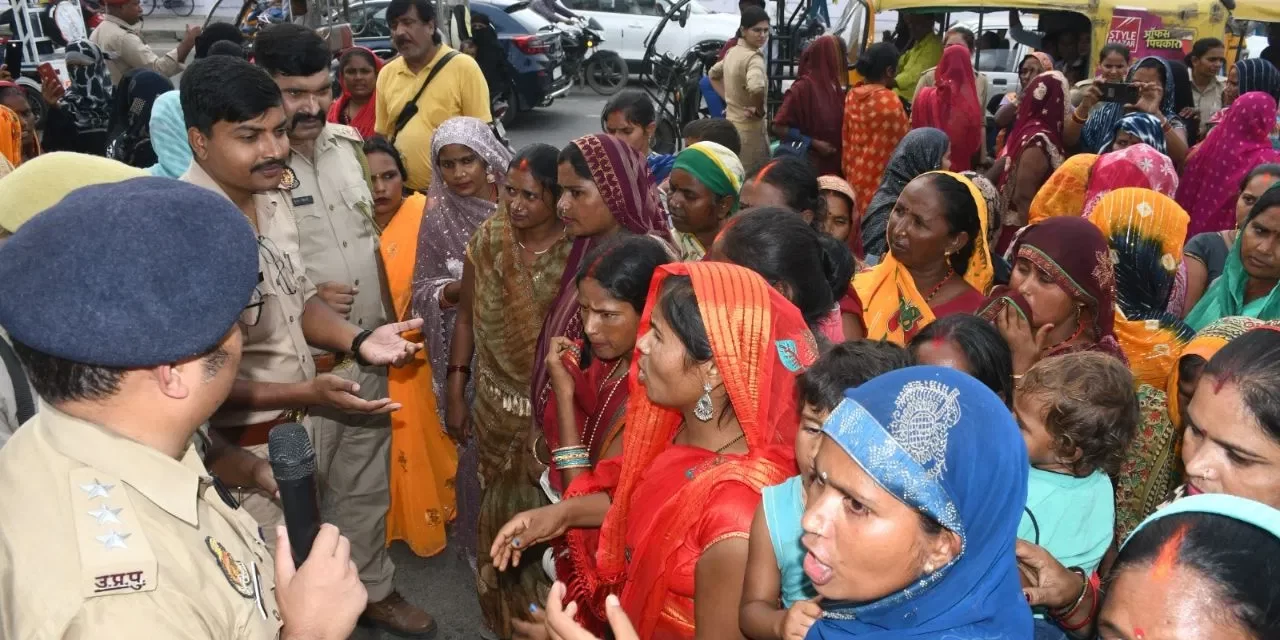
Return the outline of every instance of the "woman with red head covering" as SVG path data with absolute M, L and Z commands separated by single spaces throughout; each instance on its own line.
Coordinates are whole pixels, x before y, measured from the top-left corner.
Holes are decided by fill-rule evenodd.
M 376 116 L 376 87 L 377 77 L 383 65 L 381 59 L 371 50 L 361 47 L 352 47 L 343 53 L 339 62 L 338 76 L 342 93 L 340 97 L 332 103 L 327 118 L 329 122 L 348 125 L 354 128 L 367 140 L 375 134 L 374 128 Z
M 975 157 L 980 151 L 984 138 L 984 129 L 981 125 L 985 120 L 984 108 L 979 102 L 975 76 L 968 48 L 959 44 L 954 44 L 945 49 L 935 72 L 935 86 L 921 88 L 912 107 L 911 124 L 913 128 L 930 127 L 939 129 L 947 133 L 951 146 L 951 170 L 958 172 L 966 171 L 972 168 Z
M 1000 172 L 998 184 L 1004 198 L 1005 210 L 1002 221 L 1002 231 L 996 249 L 1000 253 L 1011 243 L 1016 230 L 1026 225 L 1031 203 L 1035 195 L 1062 162 L 1064 154 L 1063 136 L 1066 82 L 1056 71 L 1038 75 L 1027 87 L 1021 98 L 1017 116 L 1002 152 L 1003 161 L 997 161 L 992 170 Z
M 800 58 L 796 81 L 786 93 L 773 121 L 773 132 L 785 142 L 801 142 L 809 138 L 808 158 L 821 175 L 840 174 L 842 137 L 844 89 L 841 82 L 846 64 L 837 36 L 828 34 L 817 39 L 805 49 Z
M 619 593 L 623 608 L 638 625 L 639 637 L 694 638 L 694 628 L 736 629 L 749 530 L 763 488 L 795 474 L 794 441 L 799 421 L 794 379 L 817 357 L 816 344 L 798 310 L 754 271 L 724 263 L 699 262 L 663 265 L 655 276 L 639 329 L 641 337 L 631 366 L 637 382 L 628 405 L 622 455 L 575 479 L 562 503 L 518 515 L 499 533 L 492 552 L 500 569 L 534 543 L 568 533 L 576 571 L 568 578 L 568 593 L 589 625 L 604 619 L 605 595 Z M 587 529 L 599 526 L 599 547 L 594 554 L 582 544 Z

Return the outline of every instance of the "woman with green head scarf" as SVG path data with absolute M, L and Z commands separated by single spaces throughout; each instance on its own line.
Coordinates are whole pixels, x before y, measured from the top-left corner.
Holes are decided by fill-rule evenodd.
M 724 221 L 738 209 L 738 196 L 744 177 L 744 168 L 737 155 L 722 145 L 712 142 L 698 142 L 681 151 L 676 158 L 669 180 L 668 205 L 682 260 L 700 260 L 714 240 Z
M 1280 189 L 1273 186 L 1259 198 L 1241 225 L 1233 247 L 1225 261 L 1222 275 L 1215 280 L 1186 318 L 1186 324 L 1198 331 L 1218 319 L 1229 316 L 1245 316 L 1266 321 L 1280 320 Z

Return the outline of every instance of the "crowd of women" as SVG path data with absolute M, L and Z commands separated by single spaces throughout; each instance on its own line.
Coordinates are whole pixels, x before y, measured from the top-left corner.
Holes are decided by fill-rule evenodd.
M 489 630 L 500 637 L 865 638 L 1275 637 L 1280 630 L 1280 330 L 1280 187 L 1280 154 L 1273 146 L 1280 73 L 1245 59 L 1228 72 L 1221 109 L 1208 114 L 1178 96 L 1222 47 L 1196 46 L 1188 69 L 1153 57 L 1130 63 L 1123 47 L 1104 48 L 1098 79 L 1126 79 L 1139 97 L 1129 105 L 1102 101 L 1098 82 L 1069 86 L 1044 53 L 1024 60 L 1021 92 L 992 98 L 996 131 L 986 131 L 964 33 L 954 33 L 910 109 L 896 93 L 898 55 L 886 44 L 873 45 L 854 65 L 861 79 L 845 90 L 839 39 L 821 37 L 806 50 L 802 74 L 771 126 L 787 147 L 770 158 L 744 139 L 769 130 L 757 122 L 733 122 L 738 91 L 728 90 L 729 122 L 690 126 L 684 151 L 665 159 L 648 151 L 652 114 L 630 98 L 612 102 L 600 116 L 605 133 L 509 153 L 478 120 L 454 119 L 435 133 L 431 190 L 406 200 L 394 149 L 375 141 L 367 148 L 388 230 L 407 214 L 416 228 L 416 257 L 402 264 L 403 304 L 424 320 L 437 416 L 459 447 L 457 538 L 476 563 L 478 592 Z M 744 11 L 742 51 L 715 78 L 728 84 L 759 50 L 758 15 Z M 811 108 L 825 94 L 845 95 L 843 113 Z

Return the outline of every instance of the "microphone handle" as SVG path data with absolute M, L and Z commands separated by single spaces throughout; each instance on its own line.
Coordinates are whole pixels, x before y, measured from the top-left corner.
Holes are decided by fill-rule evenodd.
M 314 541 L 318 533 L 321 522 L 314 475 L 308 475 L 300 479 L 292 480 L 281 480 L 277 477 L 277 483 L 280 493 L 280 498 L 295 567 L 300 567 L 309 555 Z

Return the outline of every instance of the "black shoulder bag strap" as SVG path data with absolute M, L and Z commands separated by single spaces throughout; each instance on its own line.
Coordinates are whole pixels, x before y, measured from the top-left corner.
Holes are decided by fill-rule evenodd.
M 410 101 L 405 105 L 397 117 L 389 141 L 394 143 L 397 135 L 417 114 L 419 110 L 417 103 L 427 87 L 438 74 L 460 52 L 454 51 L 447 52 L 431 71 L 421 86 Z
M 25 372 L 8 342 L 0 338 L 0 357 L 8 374 L 13 387 L 16 404 L 16 411 L 17 423 L 21 425 L 35 415 L 36 410 L 30 387 Z

